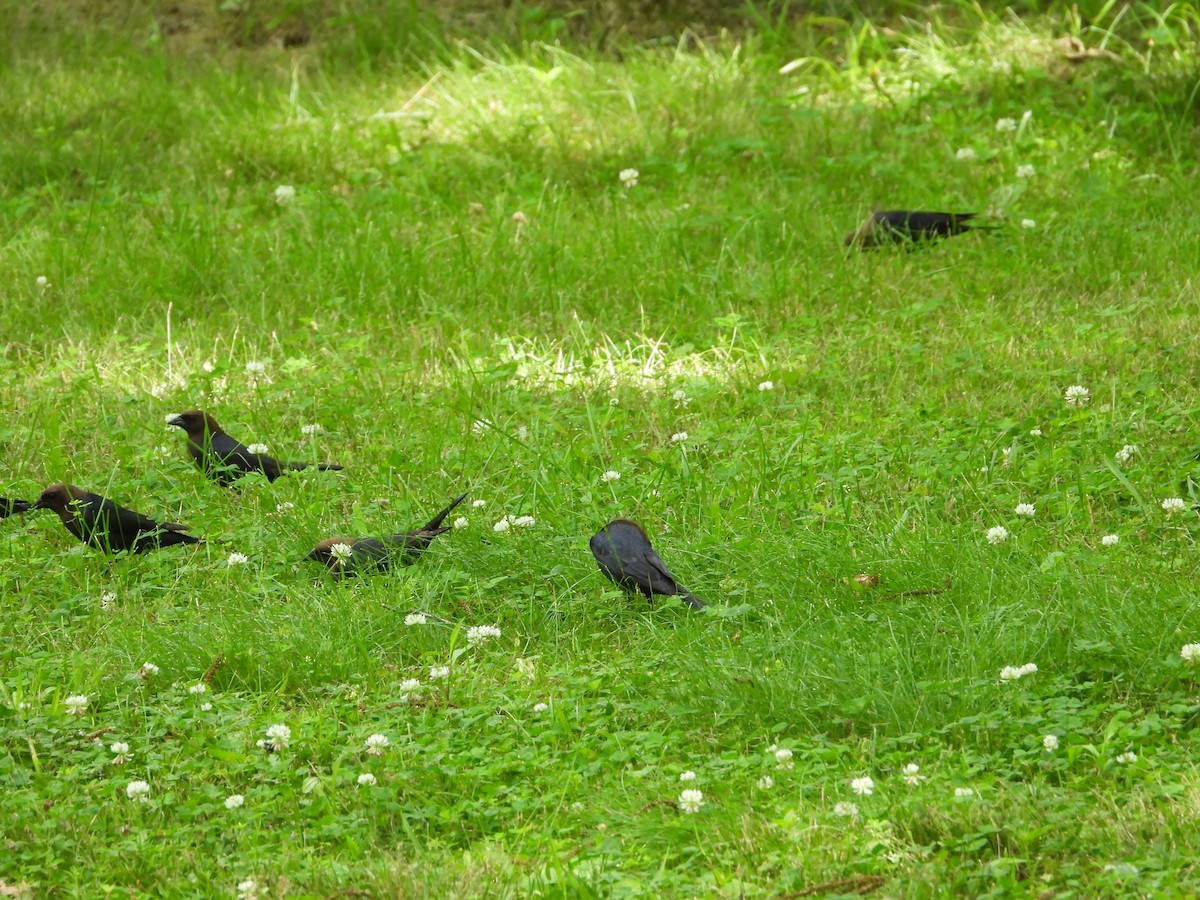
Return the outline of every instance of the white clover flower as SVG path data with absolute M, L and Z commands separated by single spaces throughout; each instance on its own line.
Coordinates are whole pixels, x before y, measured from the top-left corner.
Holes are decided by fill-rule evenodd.
M 247 879 L 237 884 L 237 890 L 240 900 L 253 900 L 257 895 L 257 883 L 252 879 Z
M 231 567 L 246 564 L 249 560 L 248 556 L 239 552 L 232 552 L 227 559 L 227 566 Z
M 370 755 L 377 756 L 381 756 L 389 745 L 389 740 L 385 734 L 376 733 L 369 736 L 366 740 L 366 752 Z
M 532 527 L 536 524 L 536 520 L 533 516 L 527 515 L 523 515 L 512 520 L 512 524 L 517 527 L 526 528 Z
M 623 187 L 627 189 L 635 187 L 638 183 L 639 171 L 634 168 L 627 168 L 620 171 L 619 175 L 619 179 Z
M 504 533 L 509 531 L 511 527 L 511 523 L 506 516 L 498 521 L 493 526 L 493 531 L 500 533 Z
M 534 680 L 536 673 L 536 666 L 533 660 L 521 657 L 515 661 L 515 667 L 520 675 L 530 680 Z
M 1023 218 L 1020 223 L 1021 228 L 1028 230 L 1036 229 L 1037 224 L 1035 220 L 1027 218 Z
M 343 542 L 333 544 L 330 548 L 330 553 L 340 566 L 344 566 L 353 556 L 353 551 L 351 546 Z
M 1089 402 L 1090 396 L 1090 392 L 1085 386 L 1079 385 L 1071 385 L 1065 390 L 1064 395 L 1065 402 L 1069 406 L 1080 406 L 1085 405 Z
M 456 529 L 461 529 L 466 528 L 469 524 L 468 519 L 460 516 L 455 519 L 452 526 Z
M 793 751 L 787 748 L 778 748 L 773 752 L 777 762 L 777 769 L 786 770 L 793 768 Z
M 418 612 L 410 613 L 405 616 L 404 623 L 407 626 L 417 626 L 427 624 L 428 618 L 424 613 Z
M 920 769 L 919 764 L 911 763 L 905 765 L 902 770 L 906 782 L 911 786 L 917 786 L 926 777 L 920 774 Z
M 997 545 L 1004 543 L 1007 539 L 1009 534 L 1006 528 L 998 525 L 991 528 L 986 532 L 986 537 L 988 544 Z
M 472 502 L 472 508 L 482 508 L 486 505 L 487 501 L 483 499 L 477 499 Z
M 260 361 L 248 361 L 245 365 L 245 373 L 252 375 L 256 375 L 264 373 L 266 368 L 265 364 Z
M 158 675 L 160 670 L 157 665 L 148 661 L 143 663 L 138 674 L 142 679 Z
M 1139 450 L 1138 445 L 1126 444 L 1114 454 L 1116 459 L 1122 463 L 1126 463 L 1134 456 L 1138 454 Z
M 1001 682 L 1007 682 L 1017 680 L 1031 674 L 1035 674 L 1038 670 L 1037 664 L 1032 663 L 1028 663 L 1021 666 L 1011 666 L 1003 668 L 1000 675 Z
M 696 772 L 689 770 L 680 773 L 679 780 L 682 782 L 688 782 L 695 781 L 697 777 Z
M 1042 738 L 1042 743 L 1046 751 L 1051 752 L 1059 748 L 1059 740 L 1057 736 L 1052 734 L 1047 734 Z
M 127 742 L 113 742 L 110 746 L 110 751 L 114 754 L 113 765 L 123 765 L 127 763 L 131 756 L 129 745 Z
M 324 430 L 322 425 L 318 423 L 310 423 L 302 426 L 300 430 L 303 436 L 312 436 L 322 432 Z
M 1186 510 L 1186 502 L 1181 498 L 1174 497 L 1165 499 L 1161 503 L 1162 509 L 1170 515 L 1174 515 L 1182 512 Z
M 484 643 L 493 638 L 499 638 L 501 635 L 501 631 L 496 625 L 479 625 L 468 628 L 466 637 L 469 645 L 476 645 Z
M 696 813 L 704 803 L 702 790 L 694 789 L 684 789 L 679 796 L 678 804 L 679 808 L 686 814 Z
M 1190 665 L 1200 662 L 1200 643 L 1190 643 L 1183 645 L 1180 651 L 1180 655 L 1185 662 Z
M 620 472 L 613 470 L 606 470 L 600 477 L 601 482 L 610 482 L 619 480 L 621 476 Z
M 212 706 L 211 702 L 205 702 L 200 704 L 199 709 L 204 712 L 212 711 Z
M 429 674 L 430 680 L 440 680 L 448 678 L 451 670 L 449 666 L 434 666 L 430 668 Z
M 227 797 L 224 802 L 225 807 L 230 810 L 236 809 L 242 807 L 245 802 L 244 796 L 239 794 L 235 794 Z
M 266 737 L 276 749 L 283 749 L 287 747 L 292 733 L 290 727 L 284 724 L 275 724 L 266 728 Z
M 49 287 L 49 282 L 47 277 L 43 275 L 39 275 L 35 280 L 36 285 L 41 288 L 45 288 Z
M 296 196 L 296 189 L 291 185 L 279 185 L 274 192 L 274 198 L 277 204 L 282 205 L 286 205 L 292 202 Z
M 1138 758 L 1137 753 L 1130 751 L 1128 751 L 1115 757 L 1115 761 L 1120 764 L 1131 764 L 1137 762 Z
M 198 682 L 188 687 L 188 694 L 197 695 L 205 693 L 208 691 L 208 685 L 203 682 Z
M 116 601 L 116 593 L 111 591 L 106 591 L 101 594 L 100 602 L 100 606 L 102 610 L 108 611 Z
M 1017 121 L 1013 118 L 1005 117 L 997 120 L 995 127 L 995 131 L 1002 133 L 1009 133 L 1017 131 Z
M 685 431 L 675 433 L 671 437 L 672 443 L 681 443 L 686 442 L 689 438 L 689 434 Z
M 544 702 L 538 702 L 533 705 L 532 710 L 535 713 L 539 713 L 547 711 L 549 709 L 549 705 Z
M 1035 516 L 1035 507 L 1033 504 L 1025 503 L 1021 503 L 1016 506 L 1014 511 L 1017 516 L 1027 517 L 1031 518 Z
M 857 805 L 851 802 L 839 802 L 834 805 L 833 810 L 834 815 L 852 819 L 858 816 L 859 811 Z
M 1015 174 L 1017 178 L 1031 178 L 1036 174 L 1034 165 L 1028 164 L 1024 164 L 1017 167 Z
M 954 790 L 955 799 L 966 800 L 975 797 L 975 792 L 973 789 L 964 787 L 959 787 Z
M 494 427 L 492 422 L 487 419 L 477 419 L 472 423 L 471 430 L 476 436 L 480 436 L 490 429 Z M 478 500 L 475 505 L 479 505 Z
M 852 791 L 861 796 L 868 796 L 873 793 L 874 785 L 873 779 L 868 776 L 851 779 L 850 786 Z
M 294 508 L 294 504 L 289 501 L 285 501 L 276 505 L 276 514 L 281 514 Z
M 146 802 L 149 800 L 150 788 L 149 784 L 143 780 L 135 780 L 128 783 L 126 790 L 127 795 L 130 800 L 141 802 Z
M 1043 437 L 1043 431 L 1039 428 L 1034 428 L 1029 431 L 1030 436 L 1035 437 Z
M 360 786 L 375 786 L 377 782 L 376 776 L 370 773 L 361 773 L 357 779 L 357 784 Z
M 768 775 L 763 775 L 756 783 L 756 787 L 760 790 L 768 790 L 772 788 L 774 784 L 774 781 L 772 777 Z
M 421 687 L 421 683 L 418 678 L 403 679 L 399 685 L 399 692 L 406 694 L 416 691 Z
M 518 210 L 512 214 L 511 218 L 513 222 L 520 226 L 528 224 L 528 218 L 522 211 Z
M 1119 543 L 1120 539 L 1119 535 L 1115 534 L 1111 534 L 1101 537 L 1101 544 L 1105 547 L 1111 547 L 1115 546 Z
M 956 150 L 956 159 L 962 161 L 975 161 L 977 158 L 977 153 L 972 147 L 964 147 Z
M 248 452 L 254 454 L 265 454 L 269 452 L 269 449 L 268 445 L 260 443 L 256 443 L 247 446 Z
M 673 399 L 677 407 L 682 407 L 686 408 L 691 402 L 685 390 L 681 389 L 676 389 L 673 393 Z
M 85 715 L 89 701 L 88 695 L 72 695 L 65 698 L 63 703 L 67 713 L 76 716 L 81 716 Z
M 766 392 L 773 391 L 775 387 L 773 381 L 768 380 L 761 382 L 758 386 L 758 392 Z

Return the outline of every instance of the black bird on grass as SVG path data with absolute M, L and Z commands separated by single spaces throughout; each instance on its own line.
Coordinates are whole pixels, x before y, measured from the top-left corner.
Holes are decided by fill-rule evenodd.
M 0 497 L 0 519 L 14 515 L 24 513 L 30 510 L 32 506 L 28 501 L 17 499 L 12 499 Z
M 704 603 L 678 584 L 654 549 L 642 528 L 629 520 L 617 519 L 607 524 L 590 539 L 589 546 L 602 573 L 611 581 L 628 591 L 636 591 L 644 595 L 652 602 L 654 595 L 678 596 L 694 609 L 704 609 Z
M 956 213 L 898 210 L 876 211 L 845 238 L 845 246 L 863 249 L 874 249 L 887 244 L 917 244 L 960 234 L 970 230 L 990 230 L 995 226 L 982 226 L 969 221 L 977 217 L 977 213 Z
M 271 483 L 287 472 L 308 468 L 310 464 L 301 462 L 281 462 L 264 453 L 255 453 L 225 432 L 211 415 L 199 410 L 194 410 L 167 417 L 167 424 L 182 428 L 188 435 L 188 449 L 193 459 L 206 475 L 224 486 L 229 486 L 244 474 L 256 472 L 263 474 Z M 315 464 L 319 471 L 337 471 L 344 467 L 334 464 Z
M 451 526 L 442 524 L 446 517 L 468 496 L 464 493 L 455 499 L 426 524 L 420 528 L 377 539 L 373 538 L 329 537 L 318 543 L 305 558 L 323 563 L 338 578 L 346 575 L 380 573 L 388 571 L 393 561 L 397 559 L 404 565 L 413 564 L 437 536 L 452 530 Z
M 184 526 L 173 523 L 160 523 L 98 495 L 69 484 L 58 483 L 47 486 L 31 509 L 49 509 L 55 511 L 69 532 L 82 541 L 105 552 L 115 554 L 125 550 L 136 553 L 173 545 L 202 543 L 201 539 L 184 532 Z

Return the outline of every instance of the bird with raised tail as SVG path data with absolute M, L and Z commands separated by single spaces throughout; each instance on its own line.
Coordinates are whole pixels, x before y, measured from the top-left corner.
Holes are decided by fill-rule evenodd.
M 428 522 L 419 528 L 379 538 L 330 537 L 319 542 L 305 558 L 323 563 L 336 578 L 357 574 L 374 574 L 388 571 L 395 560 L 406 566 L 415 562 L 436 537 L 452 530 L 451 526 L 442 524 L 447 517 L 468 495 L 464 493 L 455 499 Z

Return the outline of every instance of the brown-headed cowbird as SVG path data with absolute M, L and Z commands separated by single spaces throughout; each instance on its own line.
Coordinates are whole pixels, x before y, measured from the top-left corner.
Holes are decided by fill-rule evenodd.
M 661 559 L 652 547 L 646 534 L 640 526 L 628 520 L 618 519 L 607 524 L 590 539 L 589 546 L 602 573 L 611 581 L 626 590 L 639 592 L 652 601 L 654 595 L 678 596 L 694 609 L 703 609 L 705 604 L 677 583 Z
M 223 431 L 212 416 L 200 410 L 194 410 L 167 417 L 167 424 L 182 428 L 188 435 L 188 449 L 194 461 L 209 477 L 224 486 L 229 486 L 244 474 L 258 472 L 272 482 L 289 471 L 307 469 L 310 464 L 301 462 L 281 462 L 266 454 L 255 453 Z M 342 466 L 334 464 L 318 464 L 314 467 L 321 471 L 342 470 Z
M 29 511 L 33 506 L 27 501 L 19 499 L 12 499 L 0 497 L 0 519 L 5 518 L 11 515 L 20 514 Z
M 876 211 L 844 239 L 846 246 L 855 246 L 861 249 L 874 249 L 887 244 L 914 244 L 960 234 L 972 229 L 988 230 L 993 226 L 982 226 L 969 222 L 978 214 L 896 210 L 886 211 Z
M 464 492 L 426 524 L 420 528 L 378 539 L 370 538 L 332 537 L 320 541 L 305 558 L 324 563 L 336 577 L 361 573 L 365 574 L 387 572 L 395 558 L 405 565 L 414 563 L 437 536 L 451 530 L 451 526 L 442 526 L 443 520 L 467 497 Z M 335 550 L 339 545 L 348 547 L 348 550 Z
M 58 483 L 47 486 L 32 508 L 54 510 L 68 530 L 80 540 L 113 555 L 123 551 L 138 553 L 166 546 L 202 543 L 201 539 L 183 532 L 184 526 L 172 523 L 159 523 L 96 494 L 88 492 L 69 484 Z

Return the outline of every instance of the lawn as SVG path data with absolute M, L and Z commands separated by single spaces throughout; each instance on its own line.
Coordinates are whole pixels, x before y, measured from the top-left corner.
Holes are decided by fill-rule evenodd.
M 1198 147 L 1196 10 L 1137 5 L 1025 18 L 961 5 L 934 20 L 752 16 L 744 29 L 598 39 L 547 13 L 463 31 L 403 12 L 238 24 L 238 41 L 187 11 L 118 13 L 13 15 L 0 67 L 0 496 L 33 498 L 65 480 L 205 537 L 206 543 L 111 559 L 75 540 L 49 511 L 0 520 L 0 894 L 24 897 L 938 897 L 1172 897 L 1199 893 L 1200 529 L 1189 476 L 1200 478 Z M 641 522 L 672 571 L 709 609 L 626 596 L 602 577 L 587 547 L 592 533 L 618 516 Z M 223 487 L 205 478 L 167 417 L 194 408 L 211 412 L 232 435 L 284 459 L 344 465 Z M 330 535 L 379 536 L 419 526 L 464 490 L 470 495 L 419 562 L 381 576 L 338 579 L 304 555 Z M 874 207 L 978 212 L 993 228 L 926 246 L 859 252 L 842 241 Z

